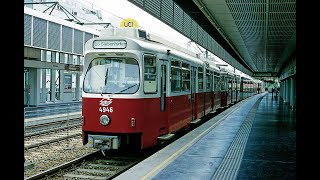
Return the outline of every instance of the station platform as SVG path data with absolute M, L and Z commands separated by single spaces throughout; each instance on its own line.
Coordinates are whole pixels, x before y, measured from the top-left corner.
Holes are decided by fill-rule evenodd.
M 295 111 L 290 109 L 289 105 L 283 103 L 280 97 L 272 97 L 271 93 L 266 92 L 258 94 L 241 101 L 230 107 L 182 137 L 160 150 L 155 154 L 149 157 L 115 178 L 116 180 L 131 179 L 151 179 L 155 180 L 160 179 L 199 179 L 204 180 L 219 179 L 296 179 L 296 115 Z

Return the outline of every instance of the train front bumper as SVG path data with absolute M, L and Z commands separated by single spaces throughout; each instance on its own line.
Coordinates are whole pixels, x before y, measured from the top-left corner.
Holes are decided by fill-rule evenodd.
M 88 143 L 85 145 L 88 147 L 90 147 L 105 150 L 114 149 L 118 149 L 120 146 L 120 137 L 116 136 L 100 135 L 90 135 L 89 133 L 88 138 Z

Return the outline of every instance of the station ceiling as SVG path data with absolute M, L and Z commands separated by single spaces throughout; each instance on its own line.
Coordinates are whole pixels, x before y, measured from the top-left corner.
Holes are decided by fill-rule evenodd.
M 296 0 L 187 0 L 158 0 L 160 9 L 158 15 L 152 9 L 147 7 L 149 1 L 145 0 L 128 0 L 131 2 L 180 32 L 188 36 L 183 30 L 163 18 L 165 14 L 169 12 L 173 14 L 173 19 L 179 16 L 175 10 L 174 6 L 178 6 L 184 11 L 182 12 L 190 17 L 228 53 L 232 56 L 232 60 L 238 62 L 230 64 L 241 70 L 244 68 L 254 74 L 261 73 L 277 74 L 288 60 L 295 56 L 296 44 Z M 173 11 L 170 7 L 172 3 L 168 1 L 172 1 Z

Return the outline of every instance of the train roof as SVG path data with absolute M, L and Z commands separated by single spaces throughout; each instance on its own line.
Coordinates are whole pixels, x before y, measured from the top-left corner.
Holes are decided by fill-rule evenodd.
M 236 76 L 236 73 L 232 70 L 223 66 L 220 66 L 220 70 L 221 74 L 227 74 L 232 76 Z
M 185 48 L 175 44 L 152 33 L 148 33 L 144 30 L 136 28 L 103 28 L 101 32 L 100 36 L 92 39 L 88 41 L 88 46 L 85 48 L 93 49 L 91 45 L 92 41 L 96 39 L 115 38 L 121 38 L 132 41 L 136 43 L 143 49 L 148 50 L 156 51 L 162 53 L 169 53 L 174 56 L 182 57 L 182 58 L 197 64 L 201 65 L 204 63 L 209 62 L 209 67 L 215 70 L 218 70 L 216 64 L 212 61 L 201 59 L 196 54 L 189 50 Z
M 206 66 L 206 68 L 218 72 L 222 74 L 228 74 L 228 75 L 240 77 L 245 80 L 254 81 L 254 79 L 250 76 L 241 72 L 234 72 L 234 70 L 230 69 L 228 65 L 224 64 L 217 64 L 213 59 L 200 57 L 193 52 L 187 49 L 165 39 L 152 33 L 148 33 L 144 30 L 137 28 L 105 28 L 102 29 L 99 37 L 91 38 L 93 39 L 88 40 L 85 46 L 85 52 L 94 51 L 100 51 L 93 48 L 92 44 L 94 40 L 101 40 L 106 39 L 121 40 L 123 39 L 127 41 L 131 41 L 137 44 L 137 47 L 141 48 L 142 50 L 151 51 L 157 52 L 165 54 L 170 54 L 174 56 L 180 57 L 191 62 L 202 66 Z
M 214 61 L 208 58 L 199 57 L 201 58 L 199 59 L 205 62 L 203 63 L 205 63 L 207 68 L 212 69 L 212 70 L 220 72 L 220 69 L 219 69 Z
M 253 78 L 248 75 L 244 74 L 242 74 L 241 78 L 245 80 L 252 80 Z

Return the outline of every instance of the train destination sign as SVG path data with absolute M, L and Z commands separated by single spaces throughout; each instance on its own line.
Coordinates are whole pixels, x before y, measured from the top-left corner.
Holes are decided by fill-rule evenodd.
M 124 40 L 95 40 L 93 43 L 93 48 L 98 49 L 117 49 L 122 48 L 122 49 L 126 48 L 127 44 L 128 43 Z

